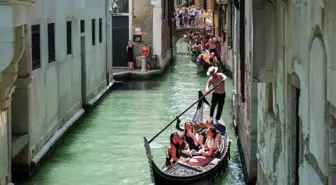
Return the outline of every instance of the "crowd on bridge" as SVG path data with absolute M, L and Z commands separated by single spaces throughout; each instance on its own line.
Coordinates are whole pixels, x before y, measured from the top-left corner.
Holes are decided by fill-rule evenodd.
M 201 9 L 193 5 L 189 6 L 182 5 L 181 7 L 176 9 L 175 11 L 175 15 L 176 25 L 178 29 L 180 28 L 200 26 L 203 26 L 211 28 L 212 24 L 212 22 L 207 11 L 208 10 Z

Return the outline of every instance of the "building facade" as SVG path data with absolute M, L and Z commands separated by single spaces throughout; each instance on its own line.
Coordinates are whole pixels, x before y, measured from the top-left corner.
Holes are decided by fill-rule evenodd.
M 249 1 L 239 0 L 237 8 L 240 17 L 236 19 L 239 26 L 231 24 L 237 29 L 233 31 L 240 37 L 234 39 L 233 45 L 239 44 L 238 54 L 234 55 L 235 69 L 235 76 L 236 108 L 239 116 L 238 127 L 243 160 L 246 167 L 247 180 L 251 182 L 256 179 L 258 184 L 300 184 L 304 185 L 329 184 L 336 184 L 335 168 L 336 164 L 336 128 L 336 100 L 334 95 L 336 84 L 332 81 L 336 78 L 335 47 L 336 41 L 332 34 L 336 29 L 336 10 L 336 2 L 331 0 L 317 1 L 277 1 L 257 0 Z
M 0 54 L 1 58 L 0 67 L 0 106 L 1 110 L 0 119 L 1 119 L 0 126 L 0 170 L 0 185 L 8 185 L 12 180 L 11 172 L 12 170 L 12 154 L 15 149 L 13 146 L 12 125 L 12 113 L 11 109 L 12 105 L 12 96 L 15 89 L 15 84 L 18 74 L 19 69 L 22 68 L 27 67 L 25 57 L 29 52 L 29 47 L 27 42 L 29 37 L 27 28 L 29 23 L 26 13 L 29 9 L 29 6 L 34 2 L 29 0 L 12 1 L 8 0 L 2 0 L 0 3 L 0 15 L 3 19 L 0 19 Z
M 2 78 L 1 83 L 2 116 L 0 140 L 0 158 L 5 165 L 0 165 L 0 185 L 7 185 L 12 179 L 12 173 L 20 175 L 29 175 L 31 171 L 55 144 L 62 135 L 83 115 L 85 106 L 93 104 L 100 95 L 105 92 L 107 88 L 111 86 L 112 76 L 112 57 L 111 53 L 112 47 L 110 9 L 112 3 L 108 0 L 100 0 L 96 1 L 86 0 L 74 1 L 62 0 L 58 1 L 48 0 L 39 0 L 35 1 L 21 0 L 14 3 L 10 1 L 0 3 L 1 17 L 11 17 L 11 19 L 2 19 L 1 26 L 1 55 L 4 59 L 1 63 Z
M 112 16 L 112 36 L 113 44 L 112 48 L 113 60 L 113 66 L 116 67 L 127 67 L 127 53 L 125 49 L 127 45 L 128 41 L 133 39 L 133 27 L 132 29 L 134 15 L 134 11 L 135 7 L 133 5 L 134 3 L 138 3 L 138 1 L 130 0 L 110 0 L 111 2 L 111 7 L 110 12 Z
M 256 122 L 258 114 L 257 113 L 258 108 L 257 95 L 257 84 L 253 79 L 252 72 L 253 66 L 252 59 L 253 53 L 251 52 L 253 47 L 252 38 L 252 13 L 249 9 L 245 9 L 244 0 L 230 2 L 228 6 L 230 14 L 231 13 L 229 22 L 228 41 L 228 59 L 234 62 L 229 62 L 233 67 L 234 90 L 233 91 L 234 124 L 237 125 L 238 142 L 238 146 L 244 168 L 245 180 L 248 184 L 254 184 L 256 180 L 258 171 L 257 164 L 256 149 L 257 151 L 257 126 Z
M 173 1 L 156 0 L 152 0 L 151 3 L 153 7 L 153 26 L 152 35 L 153 40 L 152 42 L 153 46 L 152 54 L 157 56 L 158 61 L 161 68 L 165 68 L 169 66 L 170 60 L 172 56 L 172 49 L 173 45 L 172 38 L 172 22 L 173 18 L 172 14 L 174 10 L 174 5 Z
M 134 51 L 136 58 L 136 67 L 141 68 L 141 58 L 142 60 L 141 53 L 142 48 L 146 42 L 150 49 L 151 50 L 153 50 L 153 34 L 152 36 L 153 28 L 153 7 L 151 3 L 151 0 L 144 0 L 142 1 L 134 1 L 134 15 L 132 29 L 132 34 L 133 34 L 137 35 L 136 30 L 140 28 L 142 33 L 141 34 L 141 40 L 140 42 L 133 39 L 134 45 Z

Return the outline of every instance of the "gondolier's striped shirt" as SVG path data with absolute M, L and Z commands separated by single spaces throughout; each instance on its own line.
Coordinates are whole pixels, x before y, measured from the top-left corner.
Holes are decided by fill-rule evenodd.
M 224 77 L 223 76 L 221 73 L 216 73 L 218 74 L 217 77 L 218 78 L 214 78 L 211 76 L 208 82 L 209 87 L 211 84 L 214 87 L 221 83 L 222 82 Z M 225 93 L 225 82 L 223 83 L 216 88 L 215 87 L 214 93 L 222 94 Z

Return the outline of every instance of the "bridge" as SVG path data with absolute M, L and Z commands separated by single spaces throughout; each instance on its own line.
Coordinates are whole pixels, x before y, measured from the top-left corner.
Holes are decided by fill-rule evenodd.
M 174 42 L 175 44 L 177 40 L 183 37 L 183 35 L 184 35 L 190 32 L 204 32 L 206 31 L 206 27 L 204 26 L 194 26 L 192 27 L 183 27 L 177 28 L 175 29 L 173 34 L 174 38 Z M 211 31 L 210 29 L 209 31 Z

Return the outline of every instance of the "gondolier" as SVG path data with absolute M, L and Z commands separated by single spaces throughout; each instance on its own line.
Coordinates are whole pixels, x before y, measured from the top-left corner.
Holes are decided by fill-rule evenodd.
M 215 108 L 217 105 L 218 103 L 216 118 L 215 116 L 216 122 L 217 124 L 218 122 L 218 121 L 221 117 L 222 112 L 225 100 L 226 95 L 225 90 L 225 83 L 224 81 L 228 78 L 222 73 L 218 73 L 218 68 L 214 66 L 210 66 L 206 74 L 211 77 L 209 79 L 207 82 L 206 87 L 206 91 L 208 92 L 211 85 L 214 87 L 221 83 L 223 83 L 217 87 L 212 94 L 211 107 L 210 112 L 210 116 L 212 119 L 214 112 Z

